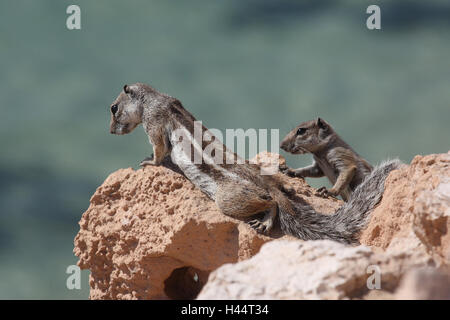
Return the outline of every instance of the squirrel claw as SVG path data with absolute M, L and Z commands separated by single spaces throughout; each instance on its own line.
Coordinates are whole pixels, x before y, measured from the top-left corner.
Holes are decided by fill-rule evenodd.
M 147 160 L 149 161 L 144 161 L 140 162 L 139 166 L 142 167 L 144 167 L 150 165 L 154 165 L 153 161 L 151 160 Z
M 318 196 L 325 197 L 323 198 L 331 197 L 336 198 L 336 195 L 325 187 L 318 188 L 315 194 Z
M 282 170 L 280 169 L 281 172 L 286 175 L 290 177 L 302 179 L 304 180 L 304 177 L 296 172 L 296 170 L 286 167 L 286 169 Z
M 267 234 L 270 230 L 269 225 L 256 219 L 248 222 L 249 225 L 259 233 L 262 234 Z
M 282 171 L 282 173 L 290 177 L 296 177 L 295 172 L 295 171 L 289 168 L 286 168 L 286 169 Z
M 291 186 L 286 186 L 285 184 L 282 188 L 282 190 L 285 194 L 290 195 L 294 195 L 296 193 L 295 189 Z
M 148 165 L 152 165 L 154 164 L 153 159 L 154 159 L 154 155 L 153 154 L 149 157 L 147 157 L 139 163 L 140 168 L 141 167 L 144 167 Z

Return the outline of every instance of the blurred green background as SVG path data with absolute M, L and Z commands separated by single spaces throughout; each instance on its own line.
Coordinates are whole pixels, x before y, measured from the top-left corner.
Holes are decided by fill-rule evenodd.
M 86 299 L 88 295 L 88 272 L 82 272 L 82 290 L 67 290 L 65 269 L 78 261 L 72 252 L 79 219 L 88 206 L 91 195 L 110 173 L 120 168 L 135 166 L 152 151 L 142 127 L 126 137 L 109 135 L 109 106 L 125 83 L 143 82 L 180 99 L 189 110 L 209 128 L 280 128 L 280 139 L 299 122 L 320 116 L 329 121 L 340 135 L 363 156 L 374 163 L 395 155 L 408 162 L 417 154 L 441 153 L 449 151 L 450 121 L 450 1 L 304 1 L 272 0 L 136 1 L 41 1 L 3 0 L 0 4 L 0 62 L 1 66 L 0 163 L 0 299 Z M 381 8 L 382 31 L 371 31 L 366 28 L 366 7 L 377 3 Z M 81 7 L 81 30 L 68 31 L 66 27 L 66 7 L 74 3 Z M 289 166 L 296 167 L 308 164 L 311 156 L 287 156 Z M 312 183 L 317 186 L 327 182 L 315 179 Z

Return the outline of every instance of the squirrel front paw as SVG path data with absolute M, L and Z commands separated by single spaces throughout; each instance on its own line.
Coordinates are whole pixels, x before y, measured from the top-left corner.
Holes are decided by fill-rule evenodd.
M 315 194 L 318 196 L 325 197 L 332 197 L 336 198 L 337 196 L 336 191 L 335 193 L 333 189 L 328 190 L 326 187 L 322 187 L 318 189 L 317 190 Z
M 286 166 L 282 167 L 280 165 L 280 171 L 284 174 L 290 177 L 293 177 L 300 178 L 304 179 L 303 173 L 301 170 L 297 169 L 292 169 Z
M 292 195 L 296 193 L 295 188 L 292 186 L 288 184 L 284 184 L 282 187 L 282 191 L 286 194 L 288 195 Z
M 290 177 L 296 177 L 296 171 L 293 169 L 288 168 L 283 171 L 281 172 L 284 174 Z
M 284 162 L 283 164 L 279 164 L 279 171 L 282 172 L 283 172 L 289 169 L 289 168 Z
M 140 162 L 139 166 L 142 167 L 149 165 L 155 165 L 156 163 L 154 161 L 154 155 L 152 154 L 151 156 L 146 158 Z

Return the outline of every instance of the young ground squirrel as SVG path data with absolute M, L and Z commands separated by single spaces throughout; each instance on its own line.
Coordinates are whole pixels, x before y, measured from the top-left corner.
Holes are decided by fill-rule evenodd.
M 312 153 L 314 161 L 313 164 L 307 167 L 295 169 L 287 169 L 283 172 L 290 176 L 301 177 L 321 177 L 326 176 L 334 186 L 328 191 L 324 186 L 317 191 L 322 195 L 341 196 L 345 202 L 349 200 L 351 194 L 364 180 L 374 168 L 369 163 L 355 152 L 348 144 L 344 142 L 328 123 L 319 117 L 317 120 L 313 120 L 302 123 L 286 135 L 281 144 L 282 149 L 293 154 L 297 154 Z
M 169 158 L 191 182 L 213 200 L 224 214 L 237 218 L 248 218 L 264 212 L 264 217 L 252 220 L 248 223 L 259 232 L 266 233 L 270 231 L 278 214 L 281 227 L 284 232 L 305 240 L 312 239 L 329 239 L 347 243 L 357 242 L 357 234 L 365 224 L 369 213 L 380 200 L 384 187 L 384 181 L 390 171 L 398 167 L 399 161 L 387 162 L 375 170 L 355 192 L 357 197 L 341 207 L 334 215 L 326 215 L 315 212 L 305 201 L 294 201 L 287 196 L 293 192 L 283 174 L 261 175 L 259 166 L 245 161 L 241 164 L 228 164 L 227 159 L 238 159 L 237 155 L 226 148 L 221 141 L 214 136 L 202 125 L 201 133 L 211 138 L 198 140 L 195 136 L 195 119 L 182 105 L 178 100 L 159 92 L 145 84 L 138 83 L 131 85 L 125 85 L 123 90 L 110 107 L 111 113 L 110 132 L 114 134 L 127 134 L 142 123 L 154 150 L 154 158 L 142 161 L 141 165 L 159 165 Z

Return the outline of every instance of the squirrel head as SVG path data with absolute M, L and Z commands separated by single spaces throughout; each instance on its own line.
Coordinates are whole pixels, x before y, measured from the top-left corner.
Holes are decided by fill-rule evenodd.
M 319 119 L 303 122 L 287 134 L 281 143 L 281 148 L 286 151 L 293 154 L 315 153 L 319 151 L 330 142 L 334 135 L 334 131 L 330 125 L 325 120 L 318 118 Z
M 111 119 L 110 126 L 110 133 L 120 135 L 129 133 L 135 129 L 142 121 L 143 105 L 145 101 L 144 97 L 147 91 L 154 90 L 145 84 L 136 83 L 132 85 L 124 85 L 123 89 L 118 96 L 110 106 Z

